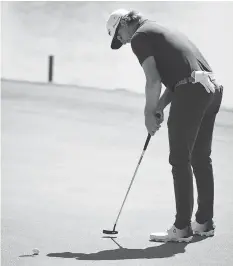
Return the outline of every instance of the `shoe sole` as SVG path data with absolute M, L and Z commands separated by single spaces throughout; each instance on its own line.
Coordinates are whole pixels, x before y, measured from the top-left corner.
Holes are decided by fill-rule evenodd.
M 154 237 L 150 237 L 150 240 L 156 242 L 180 242 L 178 243 L 184 242 L 188 243 L 189 242 L 192 240 L 193 236 L 189 236 L 191 237 L 176 239 L 161 239 Z
M 205 232 L 194 231 L 192 232 L 196 235 L 210 237 L 210 236 L 214 236 L 214 230 L 209 230 L 211 231 Z

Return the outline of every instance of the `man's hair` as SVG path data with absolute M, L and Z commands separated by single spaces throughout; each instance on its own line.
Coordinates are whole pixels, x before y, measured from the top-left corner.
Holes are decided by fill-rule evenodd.
M 131 11 L 126 15 L 122 17 L 120 22 L 121 26 L 128 26 L 136 22 L 138 22 L 142 19 L 142 15 L 138 12 L 134 10 Z

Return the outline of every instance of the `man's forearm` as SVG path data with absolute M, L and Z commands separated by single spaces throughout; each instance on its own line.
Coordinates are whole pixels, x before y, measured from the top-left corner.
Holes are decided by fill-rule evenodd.
M 145 111 L 154 112 L 157 107 L 159 102 L 159 98 L 161 93 L 161 83 L 159 82 L 151 84 L 146 84 L 145 92 L 146 98 L 146 102 Z
M 164 110 L 167 105 L 170 104 L 170 103 L 172 99 L 172 92 L 167 88 L 166 88 L 163 94 L 160 98 L 157 106 L 157 109 Z

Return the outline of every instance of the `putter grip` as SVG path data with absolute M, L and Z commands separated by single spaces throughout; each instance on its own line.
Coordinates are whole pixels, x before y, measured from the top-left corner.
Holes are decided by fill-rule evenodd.
M 148 135 L 143 149 L 145 151 L 146 150 L 150 140 L 151 136 L 149 133 Z M 161 118 L 161 114 L 160 113 L 156 113 L 155 115 L 159 120 Z
M 143 149 L 145 151 L 146 150 L 150 140 L 151 136 L 149 133 L 148 135 Z

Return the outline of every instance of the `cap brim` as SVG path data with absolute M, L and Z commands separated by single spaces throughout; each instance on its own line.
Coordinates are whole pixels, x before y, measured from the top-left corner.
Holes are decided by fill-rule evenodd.
M 120 25 L 121 24 L 118 25 L 113 38 L 112 40 L 111 47 L 113 49 L 118 49 L 123 45 L 121 41 L 117 39 L 118 30 Z
M 111 44 L 111 48 L 114 49 L 118 49 L 123 45 L 120 40 L 118 40 L 114 35 L 114 37 Z

